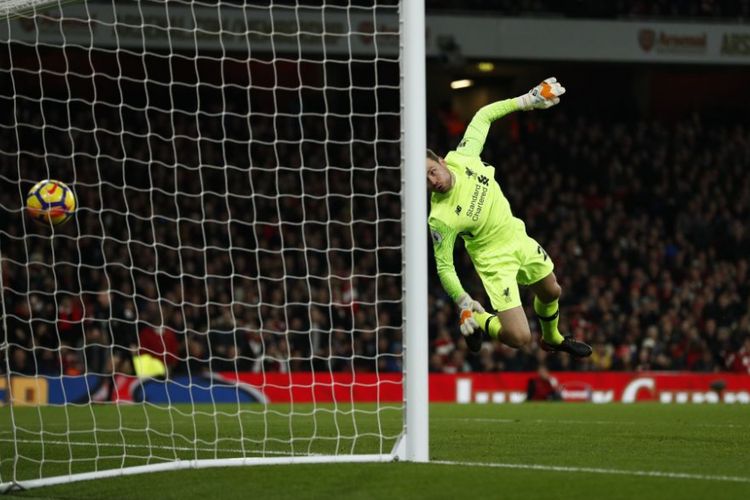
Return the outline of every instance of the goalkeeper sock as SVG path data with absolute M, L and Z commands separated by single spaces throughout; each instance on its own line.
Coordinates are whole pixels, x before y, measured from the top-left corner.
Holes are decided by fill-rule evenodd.
M 535 297 L 534 302 L 534 309 L 540 322 L 544 341 L 549 344 L 554 345 L 559 345 L 565 339 L 558 330 L 559 310 L 558 300 L 545 304 Z
M 475 312 L 474 317 L 477 322 L 480 326 L 480 328 L 493 338 L 498 339 L 501 328 L 501 324 L 499 319 L 496 315 L 486 312 L 483 313 Z

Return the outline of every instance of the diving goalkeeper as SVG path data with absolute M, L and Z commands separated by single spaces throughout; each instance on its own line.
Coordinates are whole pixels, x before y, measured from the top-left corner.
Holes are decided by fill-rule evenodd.
M 496 102 L 483 107 L 475 114 L 458 148 L 443 159 L 428 149 L 426 163 L 428 189 L 432 192 L 429 224 L 439 277 L 443 287 L 460 309 L 460 329 L 471 352 L 479 352 L 482 344 L 482 331 L 508 345 L 517 348 L 527 345 L 532 341 L 529 325 L 521 303 L 518 285 L 527 285 L 535 294 L 534 309 L 540 321 L 543 335 L 539 345 L 545 350 L 566 352 L 576 357 L 586 357 L 592 354 L 591 347 L 558 331 L 560 287 L 553 272 L 554 266 L 546 251 L 533 239 L 527 235 L 524 222 L 513 216 L 509 203 L 494 178 L 495 168 L 483 163 L 480 157 L 491 122 L 517 110 L 546 109 L 558 103 L 565 90 L 555 78 L 549 78 L 524 95 Z M 453 264 L 453 248 L 458 235 L 464 239 L 466 249 L 497 314 L 490 314 L 463 289 Z

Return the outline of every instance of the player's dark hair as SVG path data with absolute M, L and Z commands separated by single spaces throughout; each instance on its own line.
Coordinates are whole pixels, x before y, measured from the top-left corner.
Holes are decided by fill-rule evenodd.
M 426 149 L 426 158 L 439 162 L 440 158 L 437 154 L 430 149 Z

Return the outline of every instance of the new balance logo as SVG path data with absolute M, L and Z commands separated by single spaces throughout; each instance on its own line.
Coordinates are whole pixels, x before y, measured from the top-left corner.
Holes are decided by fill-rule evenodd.
M 511 302 L 511 298 L 510 291 L 509 287 L 504 289 L 503 294 L 504 297 L 506 302 L 507 303 Z
M 460 205 L 457 205 L 455 211 L 455 213 L 457 216 L 461 214 L 462 208 Z
M 483 175 L 480 175 L 477 179 L 479 183 L 483 185 L 488 186 L 489 182 L 489 178 Z
M 442 242 L 443 238 L 442 234 L 439 231 L 435 230 L 431 230 L 431 234 L 433 241 L 434 245 L 438 246 Z
M 545 262 L 548 258 L 548 255 L 544 249 L 539 245 L 538 245 L 537 249 L 537 253 L 543 255 L 543 259 Z
M 474 175 L 475 175 L 474 171 L 468 168 L 466 168 L 466 175 L 470 178 Z

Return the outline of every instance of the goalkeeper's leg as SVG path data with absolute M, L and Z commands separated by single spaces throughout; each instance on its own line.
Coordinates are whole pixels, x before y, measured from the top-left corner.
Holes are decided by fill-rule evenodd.
M 543 279 L 529 286 L 535 295 L 534 304 L 534 309 L 540 322 L 542 331 L 542 339 L 539 343 L 543 349 L 549 351 L 558 351 L 567 352 L 576 357 L 586 357 L 592 354 L 591 346 L 576 340 L 571 336 L 564 336 L 558 331 L 559 313 L 559 299 L 561 295 L 561 289 L 552 271 Z
M 478 273 L 483 282 L 484 287 L 490 299 L 493 308 L 499 312 L 495 314 L 489 313 L 474 313 L 474 317 L 481 329 L 491 337 L 498 340 L 511 347 L 520 348 L 530 343 L 532 339 L 528 322 L 522 306 L 516 277 L 518 270 L 517 265 L 513 265 L 512 254 L 509 259 L 503 247 L 498 247 L 492 256 L 499 262 L 510 260 L 512 264 L 494 268 L 490 265 L 476 267 Z
M 531 334 L 527 319 L 521 306 L 517 306 L 510 309 L 499 312 L 495 314 L 489 313 L 474 313 L 474 317 L 482 330 L 491 337 L 498 340 L 511 347 L 518 348 L 523 347 L 531 342 Z

